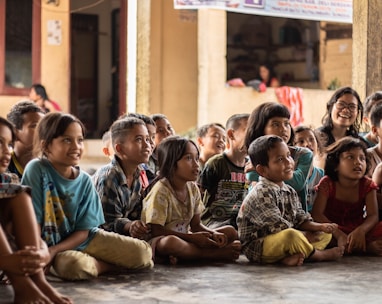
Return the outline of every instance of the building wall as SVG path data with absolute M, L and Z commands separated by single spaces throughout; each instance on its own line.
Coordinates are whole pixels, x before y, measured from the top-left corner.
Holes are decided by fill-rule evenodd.
M 197 124 L 197 103 L 198 81 L 197 50 L 197 23 L 190 14 L 182 18 L 182 12 L 178 10 L 173 10 L 173 0 L 151 1 L 152 16 L 151 27 L 151 48 L 150 105 L 149 110 L 150 114 L 159 113 L 165 114 L 171 122 L 176 132 L 181 133 L 193 127 Z
M 224 11 L 212 10 L 199 10 L 198 15 L 198 23 L 199 29 L 198 36 L 199 76 L 198 115 L 197 126 L 210 122 L 216 121 L 224 124 L 227 118 L 233 114 L 238 113 L 250 113 L 255 107 L 264 102 L 271 101 L 277 101 L 274 89 L 268 88 L 266 92 L 260 93 L 248 87 L 239 88 L 227 87 L 225 83 L 226 81 L 226 14 Z M 303 92 L 304 97 L 303 108 L 304 123 L 316 127 L 320 126 L 322 117 L 325 113 L 326 103 L 334 92 L 328 90 L 304 89 Z
M 70 69 L 69 53 L 70 41 L 69 21 L 70 15 L 66 12 L 70 11 L 70 4 L 69 0 L 61 0 L 59 6 L 55 6 L 46 4 L 46 1 L 41 1 L 42 10 L 41 11 L 41 82 L 45 87 L 51 99 L 57 101 L 62 107 L 64 111 L 68 111 L 70 91 L 69 93 Z M 61 21 L 62 28 L 61 45 L 48 45 L 47 38 L 47 20 L 57 20 Z M 4 96 L 0 96 L 0 115 L 5 117 L 12 105 L 20 100 L 28 98 L 28 96 Z

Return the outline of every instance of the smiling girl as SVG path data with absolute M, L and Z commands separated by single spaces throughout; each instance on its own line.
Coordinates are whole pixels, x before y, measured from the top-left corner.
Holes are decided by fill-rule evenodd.
M 320 139 L 325 147 L 346 136 L 351 136 L 359 139 L 359 133 L 363 118 L 363 105 L 357 92 L 350 87 L 344 87 L 337 90 L 331 97 L 326 106 L 327 110 L 322 120 L 323 125 L 317 129 Z
M 35 132 L 34 145 L 34 153 L 37 158 L 29 162 L 25 170 L 22 180 L 22 184 L 31 186 L 33 190 L 32 199 L 42 237 L 49 247 L 50 258 L 49 265 L 51 264 L 55 274 L 62 278 L 70 280 L 80 280 L 93 278 L 107 271 L 126 268 L 133 269 L 148 267 L 152 267 L 151 249 L 147 243 L 143 241 L 111 232 L 107 232 L 97 227 L 105 222 L 99 197 L 89 175 L 78 166 L 84 151 L 84 141 L 85 131 L 82 122 L 72 115 L 57 112 L 47 114 L 39 123 Z

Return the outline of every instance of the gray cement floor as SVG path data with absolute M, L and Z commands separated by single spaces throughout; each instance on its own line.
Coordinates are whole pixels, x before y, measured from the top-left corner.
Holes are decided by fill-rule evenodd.
M 241 256 L 237 263 L 227 264 L 192 264 L 171 266 L 167 265 L 157 265 L 151 270 L 115 275 L 102 276 L 95 280 L 86 282 L 62 282 L 52 277 L 48 277 L 53 285 L 61 292 L 71 297 L 75 303 L 191 303 L 253 303 L 299 304 L 305 303 L 320 304 L 363 303 L 367 304 L 382 303 L 382 258 L 376 257 L 345 257 L 335 262 L 307 263 L 300 267 L 287 267 L 279 265 L 258 265 L 248 263 L 245 257 Z M 12 303 L 13 294 L 10 286 L 0 286 L 0 303 Z

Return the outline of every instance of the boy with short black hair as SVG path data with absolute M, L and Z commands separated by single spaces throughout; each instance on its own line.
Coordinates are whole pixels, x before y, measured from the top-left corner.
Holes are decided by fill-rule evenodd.
M 246 150 L 244 146 L 244 141 L 249 114 L 235 114 L 228 119 L 226 125 L 227 148 L 225 152 L 216 155 L 209 159 L 200 175 L 199 182 L 205 208 L 201 217 L 203 224 L 212 229 L 216 229 L 226 225 L 234 226 L 237 230 L 236 220 L 237 214 L 241 204 L 247 192 L 247 186 L 245 178 L 244 168 L 246 163 Z
M 109 164 L 104 166 L 97 170 L 92 179 L 98 193 L 101 199 L 106 223 L 103 226 L 104 229 L 126 235 L 142 239 L 146 239 L 150 231 L 149 227 L 140 220 L 142 207 L 141 198 L 143 188 L 141 175 L 146 172 L 140 169 L 139 165 L 147 162 L 152 152 L 150 144 L 148 131 L 144 122 L 140 119 L 133 117 L 127 117 L 115 121 L 110 128 L 112 143 L 115 153 L 113 158 Z
M 287 145 L 282 138 L 274 135 L 266 135 L 258 138 L 250 144 L 248 151 L 249 156 L 254 167 L 260 176 L 258 182 L 244 200 L 239 212 L 237 219 L 239 238 L 242 244 L 243 252 L 250 261 L 262 263 L 273 263 L 280 262 L 289 266 L 301 266 L 306 258 L 312 261 L 321 261 L 334 260 L 341 257 L 344 252 L 344 246 L 325 249 L 332 239 L 332 233 L 338 229 L 337 223 L 315 223 L 310 215 L 303 210 L 297 192 L 290 186 L 283 182 L 293 177 L 294 163 Z
M 203 125 L 197 129 L 197 142 L 200 152 L 199 163 L 200 171 L 204 168 L 206 162 L 214 155 L 223 153 L 225 149 L 226 143 L 226 138 L 225 127 L 219 123 L 210 123 Z
M 12 107 L 7 115 L 7 120 L 11 122 L 15 129 L 16 133 L 16 139 L 11 157 L 11 161 L 8 167 L 8 171 L 16 174 L 21 179 L 26 165 L 33 157 L 33 139 L 35 130 L 38 123 L 45 114 L 42 108 L 32 101 L 21 101 L 12 106 Z

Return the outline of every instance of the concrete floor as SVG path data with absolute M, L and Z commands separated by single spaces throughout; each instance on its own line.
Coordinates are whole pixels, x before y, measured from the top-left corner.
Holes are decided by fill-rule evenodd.
M 75 303 L 175 303 L 256 303 L 296 304 L 363 303 L 367 304 L 382 303 L 382 258 L 374 257 L 345 257 L 335 262 L 307 263 L 300 267 L 287 267 L 279 265 L 258 265 L 248 263 L 245 257 L 241 256 L 238 262 L 230 264 L 191 264 L 171 266 L 167 265 L 157 265 L 151 270 L 115 275 L 102 276 L 95 280 L 86 282 L 62 282 L 52 277 L 48 277 L 53 285 L 61 292 L 71 297 Z M 10 286 L 0 286 L 0 303 L 12 303 L 13 293 Z

